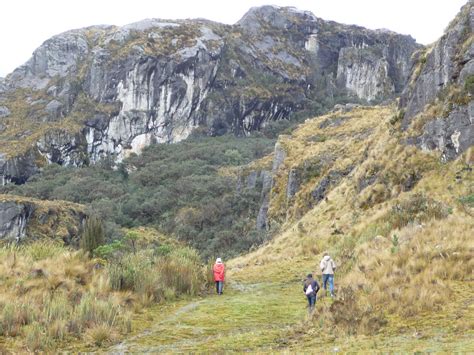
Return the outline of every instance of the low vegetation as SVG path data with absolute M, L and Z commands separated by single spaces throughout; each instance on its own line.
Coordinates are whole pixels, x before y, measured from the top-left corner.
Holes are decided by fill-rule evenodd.
M 151 229 L 140 229 L 127 232 L 135 236 L 134 245 L 125 243 L 105 259 L 91 258 L 85 252 L 72 250 L 50 241 L 40 241 L 26 245 L 14 246 L 5 245 L 0 250 L 0 273 L 2 280 L 0 287 L 0 335 L 4 337 L 6 348 L 35 352 L 52 350 L 65 347 L 66 343 L 82 342 L 98 347 L 112 344 L 122 336 L 132 331 L 132 315 L 145 307 L 184 295 L 197 295 L 205 286 L 204 267 L 195 251 L 187 247 L 181 246 L 172 241 L 168 244 L 163 243 L 164 238 Z

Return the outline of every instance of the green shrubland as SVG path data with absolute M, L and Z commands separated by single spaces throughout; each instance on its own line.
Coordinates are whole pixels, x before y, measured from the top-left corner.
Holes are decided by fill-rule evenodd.
M 246 164 L 269 153 L 273 148 L 274 140 L 261 135 L 243 139 L 234 137 L 197 137 L 174 145 L 162 144 L 150 146 L 139 156 L 133 154 L 115 169 L 109 159 L 90 167 L 75 168 L 52 165 L 45 167 L 42 173 L 31 178 L 27 184 L 19 186 L 6 186 L 4 192 L 47 200 L 65 200 L 87 205 L 91 216 L 95 216 L 103 222 L 107 242 L 124 238 L 121 227 L 151 226 L 190 244 L 206 256 L 218 254 L 229 256 L 247 250 L 265 239 L 265 235 L 255 230 L 255 221 L 260 205 L 260 190 L 244 188 L 237 192 L 237 174 L 226 173 L 226 169 Z M 269 137 L 273 136 L 273 127 L 268 132 Z M 87 250 L 91 251 L 98 245 L 94 245 Z M 98 252 L 108 252 L 105 248 Z

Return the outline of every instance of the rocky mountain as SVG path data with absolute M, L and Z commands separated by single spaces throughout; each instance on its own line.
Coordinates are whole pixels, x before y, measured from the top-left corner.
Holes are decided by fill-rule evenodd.
M 410 78 L 414 52 L 423 48 L 412 38 L 384 30 L 374 31 L 323 20 L 310 13 L 286 7 L 264 6 L 250 9 L 237 24 L 230 26 L 204 20 L 174 21 L 151 19 L 121 27 L 99 26 L 69 31 L 51 38 L 35 51 L 31 59 L 0 82 L 0 172 L 4 182 L 23 183 L 46 164 L 53 163 L 76 166 L 88 165 L 110 155 L 118 161 L 154 142 L 171 143 L 186 139 L 195 129 L 210 135 L 219 135 L 230 131 L 241 136 L 260 129 L 272 120 L 292 119 L 299 113 L 318 113 L 338 102 L 356 101 L 377 102 L 392 98 L 401 93 Z

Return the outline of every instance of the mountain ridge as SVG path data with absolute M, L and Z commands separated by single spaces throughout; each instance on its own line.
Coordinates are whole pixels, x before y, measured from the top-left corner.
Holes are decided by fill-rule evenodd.
M 34 52 L 32 59 L 6 77 L 9 90 L 0 97 L 0 105 L 7 108 L 10 112 L 2 139 L 8 147 L 0 147 L 3 158 L 3 177 L 21 184 L 40 167 L 34 162 L 87 165 L 111 155 L 118 161 L 152 143 L 172 143 L 186 138 L 196 129 L 211 135 L 220 135 L 229 132 L 244 136 L 261 129 L 271 121 L 289 119 L 311 113 L 321 113 L 339 102 L 356 101 L 378 101 L 393 97 L 402 90 L 408 78 L 412 60 L 410 55 L 420 47 L 411 37 L 322 20 L 307 12 L 266 6 L 252 9 L 235 25 L 224 25 L 210 21 L 196 20 L 167 21 L 151 19 L 120 27 L 99 26 L 65 32 L 48 40 Z M 21 159 L 21 153 L 33 168 L 20 175 L 9 168 L 9 159 Z M 42 135 L 41 131 L 52 131 L 67 139 L 55 138 L 56 134 Z

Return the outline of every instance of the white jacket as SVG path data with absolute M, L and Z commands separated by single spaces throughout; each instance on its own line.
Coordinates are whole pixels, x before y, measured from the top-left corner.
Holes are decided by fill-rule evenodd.
M 320 267 L 322 272 L 322 274 L 334 274 L 334 272 L 336 268 L 336 266 L 334 262 L 329 255 L 325 255 L 327 256 L 324 256 L 320 263 Z

